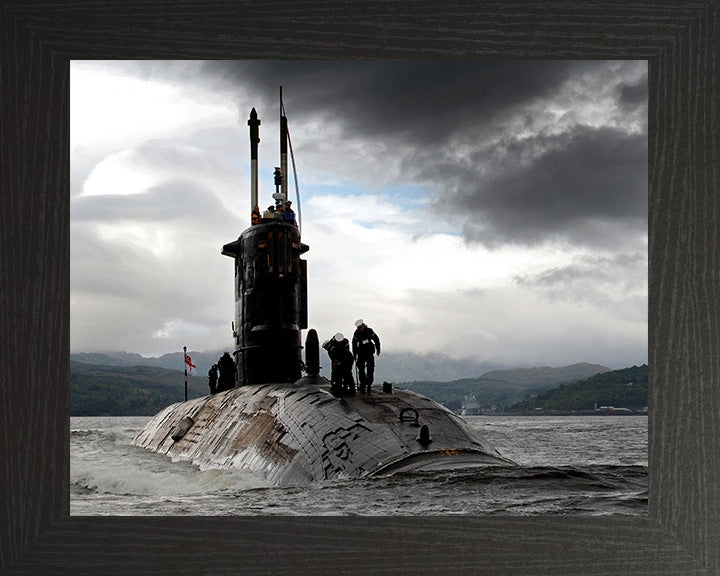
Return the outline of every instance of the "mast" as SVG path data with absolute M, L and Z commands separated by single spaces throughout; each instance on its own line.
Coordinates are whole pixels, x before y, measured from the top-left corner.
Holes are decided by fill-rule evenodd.
M 250 127 L 251 167 L 251 213 L 258 205 L 258 156 L 259 130 L 259 126 L 262 122 L 258 119 L 256 109 L 253 107 L 250 114 L 250 118 L 247 123 Z
M 284 200 L 287 200 L 288 196 L 287 191 L 287 138 L 288 131 L 287 124 L 287 119 L 284 113 L 284 108 L 282 100 L 282 86 L 280 86 L 280 143 L 281 173 L 282 177 L 281 186 L 281 191 L 284 196 Z
M 188 365 L 187 356 L 187 347 L 183 345 L 184 359 L 184 365 L 185 387 L 185 401 L 189 400 L 188 399 L 188 391 L 187 370 L 187 363 Z

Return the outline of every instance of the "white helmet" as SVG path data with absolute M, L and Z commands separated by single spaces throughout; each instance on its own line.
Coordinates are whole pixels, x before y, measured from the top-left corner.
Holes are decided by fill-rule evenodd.
M 359 328 L 360 326 L 364 324 L 364 323 L 363 319 L 359 319 L 355 322 L 355 326 Z
M 334 338 L 337 342 L 341 342 L 344 338 L 343 334 L 339 332 L 335 334 Z

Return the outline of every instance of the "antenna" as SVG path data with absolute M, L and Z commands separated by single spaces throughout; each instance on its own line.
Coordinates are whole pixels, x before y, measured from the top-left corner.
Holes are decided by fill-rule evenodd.
M 284 120 L 284 133 L 290 150 L 290 154 L 293 168 L 296 196 L 296 206 L 298 227 L 301 232 L 302 228 L 302 223 L 301 206 L 299 189 L 295 159 L 285 113 L 284 104 L 282 100 L 282 86 L 280 86 L 280 99 L 281 127 Z M 285 159 L 285 165 L 283 175 L 283 190 L 287 200 L 287 163 Z M 282 143 L 281 145 L 281 159 L 282 157 Z M 281 143 L 283 140 L 281 136 Z
M 295 186 L 297 205 L 297 215 L 298 227 L 301 232 L 302 230 L 302 221 L 301 206 L 299 188 L 295 159 L 290 136 L 288 131 L 287 133 L 288 141 L 293 169 Z
M 262 122 L 258 119 L 256 109 L 253 106 L 248 123 L 250 130 L 251 160 L 251 213 L 258 205 L 258 156 L 259 130 L 259 126 Z
M 280 148 L 281 172 L 282 176 L 281 185 L 281 191 L 287 201 L 288 196 L 287 193 L 287 136 L 288 132 L 287 123 L 287 119 L 284 113 L 284 107 L 282 99 L 282 86 L 280 86 Z

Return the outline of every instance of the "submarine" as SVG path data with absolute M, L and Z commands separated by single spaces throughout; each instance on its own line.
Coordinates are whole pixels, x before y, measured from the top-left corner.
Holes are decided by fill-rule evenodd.
M 419 471 L 446 471 L 476 467 L 516 465 L 491 446 L 458 415 L 429 398 L 386 382 L 363 393 L 340 393 L 321 372 L 318 332 L 309 329 L 303 346 L 301 332 L 308 329 L 307 282 L 307 261 L 302 257 L 310 248 L 301 242 L 300 226 L 287 201 L 287 153 L 289 133 L 280 89 L 280 167 L 274 168 L 275 205 L 260 215 L 258 195 L 258 152 L 260 120 L 254 107 L 248 119 L 251 155 L 251 224 L 238 239 L 223 246 L 221 253 L 234 259 L 235 310 L 233 327 L 235 374 L 233 387 L 210 395 L 170 405 L 153 417 L 133 440 L 131 444 L 179 461 L 187 461 L 204 470 L 244 468 L 270 483 L 280 486 L 388 475 Z

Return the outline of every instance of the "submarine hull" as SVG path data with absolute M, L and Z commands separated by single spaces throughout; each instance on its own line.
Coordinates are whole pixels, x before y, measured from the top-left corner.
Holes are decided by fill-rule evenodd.
M 338 398 L 330 392 L 330 383 L 322 376 L 309 376 L 291 384 L 250 385 L 169 406 L 156 415 L 133 440 L 133 444 L 176 460 L 188 461 L 202 468 L 246 468 L 275 485 L 294 485 L 336 479 L 348 479 L 418 470 L 444 470 L 479 466 L 515 464 L 484 443 L 465 421 L 431 399 L 403 389 Z

